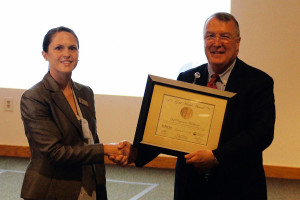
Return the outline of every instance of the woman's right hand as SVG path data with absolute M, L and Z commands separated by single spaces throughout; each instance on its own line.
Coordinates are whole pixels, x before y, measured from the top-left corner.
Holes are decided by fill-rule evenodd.
M 108 154 L 108 158 L 115 163 L 116 163 L 122 166 L 125 166 L 129 164 L 134 162 L 136 160 L 137 152 L 135 148 L 134 148 L 130 142 L 126 141 L 122 141 L 117 144 L 117 148 L 118 150 L 116 154 Z

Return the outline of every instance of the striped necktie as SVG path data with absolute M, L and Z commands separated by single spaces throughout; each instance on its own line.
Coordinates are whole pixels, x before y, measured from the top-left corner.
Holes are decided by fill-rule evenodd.
M 219 75 L 218 74 L 214 74 L 211 76 L 211 80 L 207 83 L 207 87 L 218 89 L 217 88 L 216 82 L 219 80 Z

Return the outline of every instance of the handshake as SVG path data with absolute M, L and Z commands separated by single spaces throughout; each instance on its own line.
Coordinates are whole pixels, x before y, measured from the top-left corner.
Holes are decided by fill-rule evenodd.
M 119 164 L 121 166 L 125 166 L 135 161 L 137 156 L 137 150 L 133 147 L 131 143 L 127 141 L 122 141 L 118 143 L 116 143 L 104 144 L 104 154 L 108 156 L 109 159 L 115 163 Z

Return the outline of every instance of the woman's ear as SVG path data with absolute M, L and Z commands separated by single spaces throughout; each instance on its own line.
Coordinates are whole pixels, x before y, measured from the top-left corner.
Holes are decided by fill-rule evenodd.
M 48 61 L 47 57 L 47 53 L 44 51 L 42 51 L 42 55 L 46 61 Z

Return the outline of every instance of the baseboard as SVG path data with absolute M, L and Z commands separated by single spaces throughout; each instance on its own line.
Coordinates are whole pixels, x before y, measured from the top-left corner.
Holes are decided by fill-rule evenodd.
M 30 158 L 30 151 L 28 146 L 18 146 L 4 145 L 0 145 L 0 156 L 15 157 L 26 158 Z
M 295 179 L 300 180 L 300 168 L 291 167 L 279 166 L 264 165 L 264 166 L 266 177 L 278 178 L 289 179 Z
M 300 168 L 291 167 L 277 166 L 266 165 L 264 166 L 265 172 L 267 177 L 277 178 L 290 179 L 295 179 L 300 180 Z M 25 146 L 0 145 L 0 156 L 13 157 L 30 158 L 30 154 L 29 147 Z M 145 166 L 146 167 L 156 168 L 171 169 L 175 169 L 176 159 L 177 158 L 173 157 L 159 156 Z M 105 163 L 108 164 L 114 164 L 114 163 L 105 157 Z

